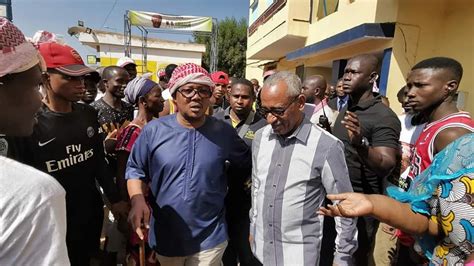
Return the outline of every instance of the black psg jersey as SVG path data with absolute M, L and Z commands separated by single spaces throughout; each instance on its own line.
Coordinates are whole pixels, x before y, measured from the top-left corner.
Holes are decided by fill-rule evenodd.
M 27 140 L 25 152 L 25 162 L 53 176 L 66 189 L 68 206 L 85 207 L 102 201 L 97 189 L 95 180 L 97 179 L 111 202 L 118 202 L 118 194 L 111 175 L 107 170 L 102 141 L 102 137 L 99 133 L 99 125 L 97 119 L 97 112 L 91 107 L 85 104 L 73 103 L 72 112 L 66 113 L 53 112 L 44 104 L 37 116 L 38 123 L 35 125 L 33 135 Z

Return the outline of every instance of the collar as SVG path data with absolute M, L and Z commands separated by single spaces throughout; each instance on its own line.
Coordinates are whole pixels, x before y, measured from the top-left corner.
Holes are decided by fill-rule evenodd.
M 346 94 L 342 97 L 337 96 L 339 97 L 337 97 L 339 101 L 341 100 L 345 102 L 348 101 L 349 97 L 349 96 L 350 95 Z
M 349 109 L 349 111 L 360 109 L 361 110 L 365 110 L 371 107 L 380 102 L 381 103 L 382 96 L 380 94 L 374 93 L 373 94 L 374 98 L 361 102 L 360 102 L 356 105 L 352 105 L 351 102 L 350 98 L 348 103 Z
M 227 119 L 231 119 L 230 114 L 230 107 L 227 107 L 224 111 L 224 118 Z
M 308 118 L 304 115 L 303 121 L 301 123 L 295 131 L 290 135 L 286 137 L 281 136 L 277 134 L 271 129 L 270 135 L 270 139 L 274 138 L 278 138 L 283 140 L 287 142 L 288 141 L 294 138 L 300 141 L 301 142 L 306 143 L 310 133 L 312 125 L 313 125 Z
M 229 120 L 231 119 L 230 112 L 231 109 L 230 106 L 228 107 L 224 110 L 224 119 Z M 245 120 L 241 120 L 237 126 L 239 126 L 241 124 L 245 123 Z M 252 124 L 255 120 L 256 118 L 256 114 L 251 122 Z M 251 112 L 256 112 L 252 110 L 251 110 Z
M 325 97 L 324 100 L 323 98 L 319 104 L 315 106 L 313 113 L 316 113 L 320 111 L 323 107 L 327 105 L 327 100 Z

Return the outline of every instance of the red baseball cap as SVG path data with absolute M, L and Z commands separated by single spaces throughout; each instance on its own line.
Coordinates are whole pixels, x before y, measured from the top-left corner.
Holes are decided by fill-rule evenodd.
M 46 63 L 47 68 L 52 68 L 64 74 L 71 76 L 82 76 L 94 72 L 94 70 L 86 66 L 78 52 L 71 47 L 67 45 L 63 45 L 58 43 L 52 42 L 46 43 L 39 43 L 39 50 Z
M 228 85 L 229 83 L 229 81 L 228 74 L 222 71 L 218 71 L 211 74 L 212 81 L 216 84 L 221 84 Z

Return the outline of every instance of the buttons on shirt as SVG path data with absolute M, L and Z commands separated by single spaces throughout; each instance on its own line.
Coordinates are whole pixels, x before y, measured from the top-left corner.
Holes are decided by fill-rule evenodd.
M 276 188 L 276 184 L 273 184 L 273 187 Z
M 270 204 L 269 207 L 272 208 L 273 206 L 274 205 Z

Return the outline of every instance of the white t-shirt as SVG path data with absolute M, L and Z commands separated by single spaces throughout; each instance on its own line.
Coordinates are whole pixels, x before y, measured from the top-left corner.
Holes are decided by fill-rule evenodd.
M 414 146 L 425 125 L 424 124 L 413 126 L 411 122 L 413 115 L 403 114 L 398 116 L 401 124 L 400 141 L 402 151 L 401 174 L 401 180 L 405 180 L 407 178 L 409 171 L 409 167 Z
M 325 115 L 330 123 L 331 128 L 334 126 L 336 119 L 339 113 L 339 112 L 332 109 L 327 105 L 323 105 L 325 106 L 322 108 L 321 108 L 312 114 L 310 121 L 314 124 L 318 124 L 319 122 L 320 116 Z
M 338 111 L 335 111 L 328 106 L 326 101 L 324 101 L 317 105 L 306 103 L 305 104 L 303 112 L 304 112 L 306 117 L 308 117 L 313 124 L 318 124 L 320 116 L 325 114 L 327 116 L 328 120 L 330 123 L 331 128 L 334 127 L 335 122 L 337 117 L 339 113 Z M 324 112 L 323 110 L 324 107 Z
M 414 126 L 410 123 L 413 117 L 413 115 L 402 114 L 397 117 L 399 118 L 401 125 L 400 142 L 405 143 L 407 143 L 413 145 L 415 144 L 425 125 L 425 124 L 418 125 Z
M 70 265 L 67 252 L 66 241 L 66 220 L 65 191 L 59 183 L 52 177 L 31 167 L 7 158 L 0 156 L 0 265 Z

